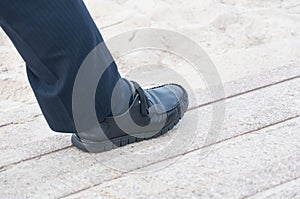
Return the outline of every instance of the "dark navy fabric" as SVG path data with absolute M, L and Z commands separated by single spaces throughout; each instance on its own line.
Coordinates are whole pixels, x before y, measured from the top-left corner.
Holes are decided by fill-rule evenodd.
M 26 63 L 28 78 L 43 113 L 51 129 L 60 132 L 68 132 L 72 133 L 76 132 L 72 112 L 72 93 L 74 81 L 79 68 L 86 57 L 95 47 L 103 41 L 102 37 L 84 4 L 82 0 L 0 0 L 0 25 L 10 38 Z M 105 117 L 111 113 L 111 96 L 113 88 L 121 77 L 114 61 L 107 69 L 99 82 L 96 94 L 96 110 L 99 121 L 102 121 Z M 100 65 L 97 67 L 105 67 Z M 106 47 L 107 53 L 109 52 Z

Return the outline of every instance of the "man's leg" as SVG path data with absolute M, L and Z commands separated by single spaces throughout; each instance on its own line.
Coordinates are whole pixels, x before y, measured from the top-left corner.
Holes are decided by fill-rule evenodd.
M 29 80 L 44 115 L 49 125 L 53 130 L 63 132 L 76 132 L 72 112 L 72 91 L 76 75 L 80 66 L 88 54 L 103 40 L 97 28 L 89 14 L 82 0 L 0 0 L 0 22 L 1 26 L 10 38 L 25 61 L 27 66 L 27 71 Z M 99 121 L 101 121 L 111 113 L 111 97 L 112 91 L 117 82 L 120 78 L 116 64 L 113 62 L 107 69 L 99 82 L 96 94 L 96 110 Z M 111 56 L 105 45 L 105 56 Z
M 95 97 L 95 107 L 99 122 L 101 129 L 94 128 L 95 123 L 89 124 L 90 115 L 86 115 L 92 107 L 84 108 L 79 111 L 80 121 L 84 121 L 84 126 L 76 132 L 72 110 L 72 97 L 74 82 L 80 67 L 86 56 L 98 46 L 103 40 L 93 21 L 81 0 L 0 0 L 0 22 L 4 30 L 9 36 L 26 62 L 29 79 L 42 110 L 51 128 L 56 131 L 73 132 L 72 141 L 75 146 L 84 151 L 99 152 L 146 139 L 159 136 L 167 132 L 177 124 L 187 110 L 188 106 L 188 95 L 184 88 L 176 84 L 168 84 L 153 88 L 144 90 L 135 82 L 131 82 L 121 78 L 114 62 L 106 69 L 106 61 L 113 60 L 106 46 L 102 46 L 98 54 L 92 56 L 92 62 L 87 64 L 88 72 L 87 78 L 94 80 L 95 77 L 91 78 L 93 73 L 97 75 L 99 71 L 105 70 L 98 84 Z M 118 108 L 113 110 L 114 116 L 111 116 L 111 98 L 115 85 L 117 96 L 114 95 L 113 103 Z M 75 103 L 81 106 L 81 101 Z M 88 104 L 92 101 L 89 97 Z M 76 96 L 81 97 L 80 93 Z M 82 89 L 78 91 L 87 91 Z M 84 109 L 88 110 L 86 114 Z

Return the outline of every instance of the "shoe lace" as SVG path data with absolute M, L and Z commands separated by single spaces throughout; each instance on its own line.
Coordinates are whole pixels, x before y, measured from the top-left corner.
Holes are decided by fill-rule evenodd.
M 149 107 L 150 105 L 148 100 L 145 94 L 145 92 L 137 82 L 132 81 L 134 88 L 136 92 L 137 93 L 139 94 L 139 98 L 140 104 L 141 113 L 144 117 L 145 116 L 149 115 Z

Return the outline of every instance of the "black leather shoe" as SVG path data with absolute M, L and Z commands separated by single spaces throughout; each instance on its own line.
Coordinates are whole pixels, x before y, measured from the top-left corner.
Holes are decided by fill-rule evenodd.
M 157 137 L 164 134 L 174 127 L 179 121 L 187 110 L 189 102 L 186 90 L 179 85 L 175 84 L 168 84 L 153 88 L 144 90 L 135 82 L 128 82 L 133 91 L 133 100 L 127 111 L 120 115 L 106 118 L 100 125 L 102 129 L 102 132 L 95 131 L 78 133 L 72 135 L 72 143 L 81 150 L 93 153 L 97 153 L 110 150 L 119 147 L 136 142 Z

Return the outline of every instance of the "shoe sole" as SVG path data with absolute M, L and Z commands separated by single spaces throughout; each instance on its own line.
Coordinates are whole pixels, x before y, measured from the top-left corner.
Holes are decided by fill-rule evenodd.
M 135 135 L 128 135 L 108 140 L 98 142 L 94 142 L 85 140 L 81 140 L 76 134 L 73 134 L 71 140 L 74 146 L 75 146 L 79 149 L 85 152 L 94 153 L 99 153 L 107 151 L 134 143 L 159 137 L 165 134 L 176 126 L 179 122 L 185 113 L 188 107 L 188 98 L 187 94 L 186 94 L 181 104 L 177 108 L 172 111 L 178 111 L 178 116 L 175 120 L 174 122 L 163 128 L 157 133 L 151 132 L 143 133 Z M 154 136 L 149 136 L 149 135 L 153 135 Z

